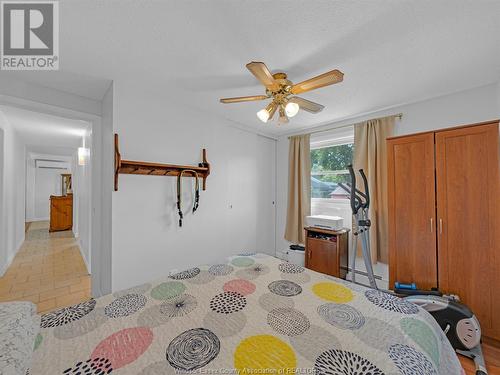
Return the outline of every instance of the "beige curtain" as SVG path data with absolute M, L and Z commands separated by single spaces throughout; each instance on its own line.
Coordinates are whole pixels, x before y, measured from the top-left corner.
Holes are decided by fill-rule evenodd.
M 388 208 L 387 185 L 387 157 L 386 138 L 392 136 L 394 130 L 395 116 L 371 120 L 355 125 L 354 142 L 354 164 L 355 170 L 363 169 L 367 177 L 371 203 L 370 204 L 369 213 L 372 224 L 370 231 L 370 238 L 371 256 L 373 264 L 379 261 L 384 263 L 388 263 Z M 357 185 L 358 189 L 362 190 L 363 183 L 361 178 L 357 172 Z
M 304 233 L 305 217 L 310 215 L 311 205 L 311 170 L 310 147 L 310 134 L 290 137 L 289 144 L 289 168 L 288 191 L 288 198 L 287 217 L 285 233 L 285 239 L 296 244 L 305 242 Z

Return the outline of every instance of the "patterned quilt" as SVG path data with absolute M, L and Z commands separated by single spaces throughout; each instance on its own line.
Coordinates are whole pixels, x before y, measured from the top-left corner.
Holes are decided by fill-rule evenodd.
M 192 268 L 170 276 L 163 280 L 142 285 L 47 314 L 41 316 L 41 330 L 36 340 L 30 375 L 77 374 L 127 374 L 154 375 L 195 373 L 204 374 L 352 374 L 366 375 L 389 374 L 419 375 L 444 374 L 457 375 L 463 372 L 455 353 L 433 318 L 419 307 L 389 294 L 369 289 L 260 254 L 234 256 L 228 263 Z

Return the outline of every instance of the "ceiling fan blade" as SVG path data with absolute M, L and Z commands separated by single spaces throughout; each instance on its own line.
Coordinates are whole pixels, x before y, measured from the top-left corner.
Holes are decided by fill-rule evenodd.
M 333 84 L 341 82 L 343 79 L 343 73 L 338 70 L 333 70 L 328 72 L 307 80 L 303 81 L 292 86 L 291 93 L 298 94 L 319 88 Z
M 255 96 L 236 97 L 228 98 L 224 98 L 220 99 L 221 104 L 222 103 L 234 103 L 252 101 L 264 100 L 268 98 L 266 95 L 257 95 Z
M 266 87 L 270 89 L 277 89 L 279 86 L 273 77 L 266 65 L 262 62 L 249 62 L 246 66 L 249 71 Z
M 308 112 L 313 113 L 317 113 L 321 112 L 324 108 L 324 106 L 320 104 L 310 101 L 300 97 L 295 96 L 290 98 L 289 102 L 293 102 L 299 105 L 300 109 L 302 109 Z

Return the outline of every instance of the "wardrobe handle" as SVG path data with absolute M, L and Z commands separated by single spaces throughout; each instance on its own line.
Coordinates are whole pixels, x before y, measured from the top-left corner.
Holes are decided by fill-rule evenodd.
M 433 219 L 431 216 L 430 221 L 430 231 L 432 234 L 433 230 Z
M 442 234 L 443 230 L 443 221 L 440 217 L 439 222 L 439 233 Z

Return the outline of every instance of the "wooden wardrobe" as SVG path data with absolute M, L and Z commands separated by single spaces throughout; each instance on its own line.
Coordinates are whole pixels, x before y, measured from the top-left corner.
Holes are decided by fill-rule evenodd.
M 461 301 L 469 306 L 479 319 L 485 336 L 500 340 L 500 164 L 499 121 L 493 121 L 473 125 L 388 139 L 389 250 L 389 268 L 390 288 L 397 281 L 408 283 L 415 282 L 420 289 L 439 288 L 443 293 L 459 295 Z

